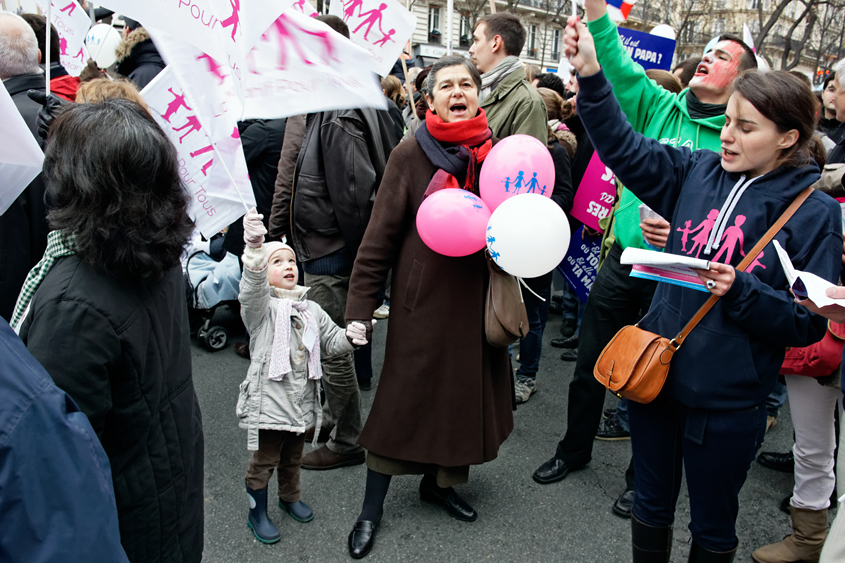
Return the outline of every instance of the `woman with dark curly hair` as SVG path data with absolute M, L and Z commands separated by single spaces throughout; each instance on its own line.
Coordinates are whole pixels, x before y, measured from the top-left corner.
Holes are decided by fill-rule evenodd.
M 110 460 L 119 520 L 121 542 L 130 561 L 183 562 L 201 561 L 203 545 L 203 438 L 200 410 L 192 382 L 189 329 L 179 257 L 193 227 L 187 213 L 189 201 L 180 180 L 176 151 L 164 133 L 139 104 L 126 100 L 109 100 L 94 104 L 78 104 L 62 112 L 51 127 L 42 171 L 53 208 L 48 217 L 52 230 L 43 260 L 29 273 L 11 322 L 34 357 L 44 366 L 58 387 L 68 393 L 88 417 Z

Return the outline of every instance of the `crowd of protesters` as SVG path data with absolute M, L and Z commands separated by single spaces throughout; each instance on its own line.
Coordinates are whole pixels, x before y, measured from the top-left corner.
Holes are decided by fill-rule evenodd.
M 775 237 L 797 268 L 837 285 L 844 269 L 843 223 L 845 135 L 845 61 L 836 64 L 817 99 L 807 81 L 791 72 L 760 70 L 754 52 L 738 37 L 724 34 L 703 57 L 680 61 L 673 71 L 645 70 L 629 57 L 602 0 L 585 0 L 586 24 L 572 17 L 565 31 L 565 51 L 574 69 L 562 77 L 521 63 L 527 33 L 515 15 L 482 15 L 475 25 L 468 59 L 454 54 L 380 79 L 388 110 L 356 107 L 238 124 L 256 205 L 224 231 L 222 246 L 240 265 L 239 311 L 249 338 L 234 350 L 251 361 L 239 389 L 235 422 L 247 431 L 246 524 L 258 542 L 274 544 L 282 538 L 270 515 L 270 480 L 276 472 L 278 507 L 300 523 L 310 522 L 315 513 L 302 499 L 300 472 L 367 464 L 364 498 L 347 540 L 350 557 L 363 558 L 373 549 L 380 522 L 398 509 L 385 501 L 393 476 L 418 475 L 420 497 L 459 521 L 475 521 L 480 515 L 458 492 L 473 467 L 495 459 L 514 428 L 514 410 L 534 395 L 548 314 L 561 313 L 561 362 L 574 362 L 565 427 L 552 457 L 533 472 L 534 482 L 550 486 L 590 463 L 595 439 L 631 439 L 632 456 L 612 512 L 631 521 L 633 562 L 669 562 L 677 499 L 684 481 L 690 498 L 691 562 L 731 562 L 736 556 L 739 494 L 764 438 L 788 395 L 796 438 L 792 453 L 763 452 L 759 463 L 795 473 L 794 493 L 784 501 L 794 532 L 781 542 L 753 548 L 756 562 L 845 561 L 845 516 L 839 515 L 828 533 L 828 509 L 837 501 L 836 472 L 845 483 L 845 462 L 834 459 L 842 408 L 841 365 L 809 378 L 797 364 L 784 365 L 786 350 L 807 348 L 837 332 L 845 308 L 801 301 L 791 291 L 772 245 L 746 269 L 737 266 L 805 188 L 816 188 Z M 191 332 L 182 258 L 194 231 L 175 149 L 149 112 L 140 90 L 166 67 L 143 24 L 127 18 L 109 75 L 90 61 L 78 78 L 61 67 L 58 34 L 46 45 L 44 16 L 0 12 L 0 79 L 45 155 L 42 171 L 0 218 L 0 482 L 0 552 L 11 561 L 191 562 L 203 559 L 204 445 L 202 418 L 192 379 Z M 582 224 L 570 215 L 576 193 L 594 154 L 616 174 L 615 207 L 598 232 L 584 225 L 583 237 L 601 246 L 601 265 L 585 304 L 566 280 L 552 273 L 523 281 L 528 330 L 513 351 L 485 340 L 485 297 L 490 275 L 483 251 L 459 258 L 437 254 L 422 241 L 415 220 L 424 198 L 449 185 L 479 195 L 479 174 L 492 147 L 510 135 L 529 135 L 547 146 L 556 173 L 550 199 L 567 214 L 573 234 Z M 607 390 L 592 374 L 600 353 L 621 328 L 634 324 L 671 339 L 712 295 L 720 298 L 675 355 L 663 391 L 647 405 L 626 399 L 603 413 Z M 660 250 L 710 259 L 708 270 L 697 270 L 703 291 L 633 277 L 620 257 L 627 248 Z M 383 365 L 369 416 L 362 414 L 361 393 L 373 389 L 372 342 L 374 318 L 390 318 Z M 338 16 L 316 18 L 348 39 L 350 30 Z M 827 290 L 832 298 L 845 299 L 842 287 Z M 50 69 L 41 63 L 50 48 Z

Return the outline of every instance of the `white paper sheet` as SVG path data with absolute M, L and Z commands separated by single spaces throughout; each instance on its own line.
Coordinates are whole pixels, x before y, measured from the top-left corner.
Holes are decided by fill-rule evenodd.
M 41 171 L 43 162 L 43 153 L 4 86 L 0 86 L 0 120 L 3 124 L 3 133 L 0 137 L 0 214 L 3 214 L 30 183 Z
M 810 272 L 803 272 L 795 269 L 788 255 L 776 239 L 773 243 L 786 276 L 797 297 L 801 297 L 797 291 L 796 284 L 801 283 L 806 290 L 807 297 L 818 307 L 823 307 L 831 305 L 845 306 L 845 300 L 838 300 L 830 298 L 825 294 L 828 287 L 837 287 L 828 281 Z
M 667 253 L 629 247 L 624 250 L 620 259 L 620 263 L 626 265 L 639 265 L 659 267 L 680 267 L 700 269 L 706 270 L 710 268 L 710 261 Z

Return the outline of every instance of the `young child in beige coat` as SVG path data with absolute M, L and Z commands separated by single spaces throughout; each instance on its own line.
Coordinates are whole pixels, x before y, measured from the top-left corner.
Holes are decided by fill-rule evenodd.
M 319 397 L 320 359 L 348 353 L 357 345 L 366 344 L 364 325 L 352 322 L 346 331 L 337 326 L 318 304 L 305 298 L 308 288 L 298 285 L 298 270 L 294 251 L 288 245 L 278 242 L 264 243 L 265 230 L 261 216 L 253 209 L 243 218 L 245 247 L 239 297 L 242 318 L 249 333 L 251 362 L 247 376 L 241 386 L 236 409 L 240 427 L 248 429 L 248 450 L 253 452 L 246 475 L 246 484 L 249 502 L 248 526 L 262 543 L 278 543 L 281 534 L 267 514 L 268 487 L 273 471 L 277 470 L 279 506 L 299 522 L 310 522 L 314 517 L 312 509 L 300 499 L 299 474 L 307 427 L 316 424 L 315 436 L 320 434 L 321 410 Z

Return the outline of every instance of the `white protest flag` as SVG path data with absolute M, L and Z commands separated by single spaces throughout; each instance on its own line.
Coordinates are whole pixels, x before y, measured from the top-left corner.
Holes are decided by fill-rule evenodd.
M 171 0 L 166 2 L 159 0 L 99 0 L 102 5 L 138 21 L 147 29 L 154 28 L 184 40 L 215 59 L 224 62 L 233 69 L 233 79 L 237 92 L 241 94 L 242 67 L 246 55 L 269 25 L 287 8 L 292 4 L 294 0 Z
M 14 201 L 41 171 L 44 157 L 42 152 L 31 132 L 4 86 L 0 86 L 0 120 L 3 124 L 3 133 L 0 137 L 0 215 L 6 212 Z
M 368 51 L 372 57 L 371 66 L 372 70 L 383 77 L 387 75 L 399 57 L 406 42 L 411 36 L 416 25 L 416 17 L 396 0 L 334 0 L 330 6 L 330 14 L 340 17 L 346 22 L 349 28 L 351 40 Z
M 186 91 L 173 68 L 168 66 L 142 90 L 142 95 L 147 103 L 153 116 L 166 133 L 176 148 L 179 159 L 179 172 L 191 196 L 190 214 L 202 234 L 208 238 L 244 214 L 244 204 L 251 207 L 255 203 L 241 144 L 236 128 L 231 128 L 220 137 L 210 136 L 210 127 L 205 127 L 204 122 L 215 123 L 216 117 L 212 114 L 200 117 L 203 108 L 191 98 L 190 93 Z M 231 121 L 224 117 L 225 123 L 217 123 L 217 131 L 224 131 Z M 237 184 L 231 183 L 230 174 Z
M 756 48 L 755 48 L 753 36 L 747 24 L 743 23 L 743 41 L 750 47 L 752 51 L 756 53 Z
M 71 76 L 78 76 L 84 68 L 89 57 L 84 41 L 85 37 L 90 26 L 90 20 L 87 14 L 75 0 L 52 0 L 51 5 L 51 22 L 55 28 L 59 37 L 60 45 L 60 62 Z M 21 5 L 24 12 L 35 13 L 35 5 L 46 13 L 47 7 L 47 0 L 34 0 L 34 2 L 26 3 L 26 8 Z
M 319 15 L 317 11 L 313 6 L 308 0 L 296 0 L 291 8 L 309 17 L 315 17 Z
M 324 24 L 293 9 L 289 9 L 272 24 L 247 57 L 245 80 L 244 118 L 269 119 L 328 110 L 367 107 L 387 110 L 386 99 L 382 92 L 378 79 L 369 68 L 370 54 Z

